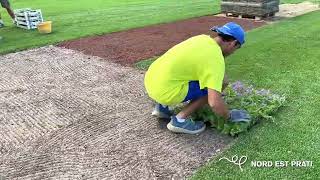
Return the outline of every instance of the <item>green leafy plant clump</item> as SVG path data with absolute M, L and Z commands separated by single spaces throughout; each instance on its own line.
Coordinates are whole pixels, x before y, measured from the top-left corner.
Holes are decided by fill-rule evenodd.
M 251 117 L 249 122 L 236 122 L 226 121 L 222 118 L 218 116 L 213 112 L 209 106 L 207 106 L 199 110 L 192 115 L 192 119 L 196 121 L 201 120 L 210 123 L 211 127 L 215 128 L 221 132 L 228 135 L 234 136 L 240 133 L 245 132 L 251 127 L 261 120 L 274 120 L 274 117 L 272 116 L 280 107 L 284 105 L 285 100 L 285 96 L 283 96 L 271 93 L 269 90 L 262 89 L 258 90 L 253 88 L 253 86 L 248 86 L 239 81 L 238 81 L 231 84 L 224 90 L 223 95 L 225 101 L 228 105 L 230 109 L 240 109 L 245 110 L 249 113 Z

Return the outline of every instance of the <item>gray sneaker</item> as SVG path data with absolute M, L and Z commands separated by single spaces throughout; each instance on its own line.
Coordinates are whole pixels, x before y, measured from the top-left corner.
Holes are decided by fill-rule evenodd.
M 0 22 L 0 28 L 3 28 L 4 26 L 4 24 Z
M 186 119 L 186 121 L 181 123 L 177 121 L 177 120 L 176 116 L 172 116 L 171 119 L 170 123 L 167 124 L 167 128 L 171 131 L 177 133 L 195 134 L 198 134 L 204 131 L 206 127 L 206 125 L 201 121 L 193 121 L 190 119 Z

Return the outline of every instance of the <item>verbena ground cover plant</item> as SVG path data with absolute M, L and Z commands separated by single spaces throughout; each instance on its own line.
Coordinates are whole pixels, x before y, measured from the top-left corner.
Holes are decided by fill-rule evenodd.
M 211 127 L 215 128 L 221 132 L 228 135 L 234 136 L 240 133 L 245 132 L 251 127 L 257 123 L 262 120 L 274 120 L 273 114 L 285 103 L 285 96 L 275 94 L 268 90 L 264 89 L 256 89 L 251 85 L 249 86 L 239 81 L 236 81 L 228 86 L 223 93 L 224 100 L 228 105 L 230 109 L 243 109 L 249 112 L 251 117 L 249 122 L 236 122 L 226 121 L 214 113 L 209 106 L 202 108 L 192 115 L 193 120 L 203 120 L 210 123 Z

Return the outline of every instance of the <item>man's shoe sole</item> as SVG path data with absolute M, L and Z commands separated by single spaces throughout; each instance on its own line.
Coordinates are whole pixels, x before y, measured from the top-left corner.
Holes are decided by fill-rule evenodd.
M 204 131 L 206 127 L 204 124 L 203 128 L 200 129 L 195 131 L 192 131 L 177 127 L 174 126 L 170 123 L 168 123 L 167 126 L 168 129 L 173 132 L 178 133 L 193 134 L 198 134 Z

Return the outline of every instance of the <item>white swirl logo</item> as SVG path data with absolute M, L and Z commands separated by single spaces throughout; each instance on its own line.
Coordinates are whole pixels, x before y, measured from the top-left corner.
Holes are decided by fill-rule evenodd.
M 241 156 L 239 159 L 238 155 L 234 155 L 231 159 L 231 160 L 225 157 L 220 158 L 219 161 L 220 161 L 224 159 L 234 164 L 239 166 L 240 170 L 243 171 L 242 167 L 240 166 L 242 165 L 246 162 L 248 158 L 246 157 L 248 156 Z

